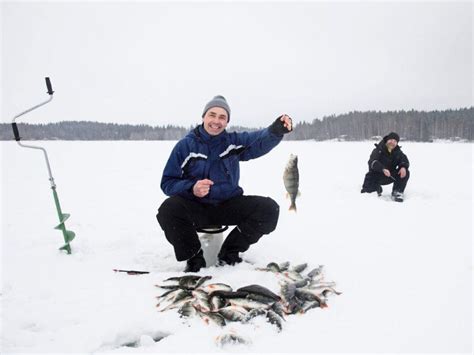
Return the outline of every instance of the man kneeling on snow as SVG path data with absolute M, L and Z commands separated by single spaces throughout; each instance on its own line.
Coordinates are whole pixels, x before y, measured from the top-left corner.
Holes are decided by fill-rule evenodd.
M 361 193 L 369 193 L 377 191 L 379 197 L 382 193 L 382 189 L 381 185 L 387 185 L 393 182 L 392 197 L 393 201 L 403 202 L 403 193 L 407 184 L 410 174 L 408 170 L 409 166 L 409 162 L 407 157 L 402 151 L 398 145 L 400 138 L 397 133 L 391 132 L 386 136 L 377 144 L 375 144 L 376 148 L 372 152 L 368 162 L 369 168 L 369 172 L 366 174 Z
M 279 215 L 279 205 L 269 197 L 253 196 L 245 196 L 239 184 L 239 162 L 257 158 L 267 153 L 280 143 L 284 135 L 292 130 L 292 123 L 290 117 L 283 115 L 279 117 L 267 128 L 255 132 L 229 133 L 225 130 L 230 118 L 230 107 L 223 96 L 216 96 L 205 106 L 202 116 L 202 123 L 176 144 L 164 169 L 161 184 L 162 191 L 169 196 L 158 209 L 157 219 L 167 239 L 173 245 L 177 261 L 188 261 L 184 272 L 197 272 L 206 264 L 196 230 L 201 227 L 220 225 L 237 225 L 226 238 L 218 255 L 219 265 L 233 265 L 242 261 L 238 252 L 244 252 L 264 235 L 272 232 L 276 227 Z

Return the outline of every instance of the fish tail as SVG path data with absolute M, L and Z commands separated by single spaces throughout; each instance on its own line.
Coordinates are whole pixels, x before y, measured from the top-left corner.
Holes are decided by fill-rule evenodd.
M 292 202 L 289 208 L 289 211 L 293 211 L 297 212 L 296 204 L 293 202 Z

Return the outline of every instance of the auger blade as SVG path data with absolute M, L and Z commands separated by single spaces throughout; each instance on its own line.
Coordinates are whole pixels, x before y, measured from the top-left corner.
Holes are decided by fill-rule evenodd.
M 63 234 L 64 240 L 66 244 L 60 248 L 58 249 L 67 251 L 68 254 L 71 254 L 71 248 L 69 244 L 75 237 L 75 233 L 73 231 L 67 230 L 64 222 L 70 217 L 70 214 L 66 213 L 60 213 L 60 223 L 54 228 L 63 232 Z
M 54 228 L 60 230 L 62 230 L 63 229 L 64 223 L 70 216 L 71 215 L 67 213 L 63 213 L 61 214 L 60 223 Z
M 66 230 L 64 234 L 65 234 L 65 239 L 67 243 L 71 242 L 75 237 L 75 233 L 73 231 L 67 230 Z
M 69 244 L 65 244 L 65 245 L 59 248 L 59 250 L 63 250 L 67 251 L 68 254 L 71 254 L 71 248 Z

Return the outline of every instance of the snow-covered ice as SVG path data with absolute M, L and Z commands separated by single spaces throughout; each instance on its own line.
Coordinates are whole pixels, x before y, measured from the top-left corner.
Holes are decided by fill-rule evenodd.
M 153 286 L 168 277 L 182 274 L 184 264 L 176 262 L 172 251 L 156 221 L 155 213 L 165 197 L 159 187 L 162 169 L 175 142 L 40 142 L 48 151 L 63 210 L 72 215 L 65 225 L 78 235 L 72 243 L 73 255 L 65 255 L 57 250 L 62 244 L 62 234 L 52 228 L 58 223 L 43 157 L 40 152 L 23 149 L 13 142 L 0 143 L 2 161 L 1 304 L 2 333 L 0 351 L 4 353 L 178 352 L 411 352 L 446 352 L 469 353 L 472 348 L 472 190 L 473 144 L 401 143 L 412 164 L 405 202 L 401 204 L 389 200 L 390 187 L 385 187 L 383 196 L 359 194 L 373 142 L 284 142 L 264 157 L 241 164 L 241 182 L 246 194 L 271 195 L 281 206 L 280 220 L 276 232 L 264 237 L 243 256 L 261 267 L 272 261 L 308 262 L 310 266 L 325 265 L 327 278 L 335 281 L 343 295 L 329 298 L 329 308 L 312 310 L 304 315 L 288 316 L 281 333 L 263 320 L 250 325 L 233 324 L 228 328 L 251 340 L 251 344 L 217 348 L 215 338 L 226 331 L 203 323 L 197 319 L 185 322 L 173 311 L 160 313 L 155 310 L 156 296 L 162 292 Z M 227 283 L 235 288 L 257 282 L 277 291 L 277 281 L 272 274 L 257 271 L 249 263 L 231 267 L 204 269 L 199 274 L 213 276 L 213 281 Z M 298 213 L 289 212 L 282 180 L 283 169 L 291 152 L 299 155 L 301 197 L 297 199 Z M 114 268 L 149 270 L 152 274 L 136 276 L 113 273 Z M 135 347 L 124 346 L 135 342 Z

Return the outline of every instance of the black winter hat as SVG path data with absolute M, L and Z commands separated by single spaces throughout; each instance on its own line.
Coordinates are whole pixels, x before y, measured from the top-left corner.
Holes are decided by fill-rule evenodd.
M 227 112 L 228 116 L 228 121 L 230 121 L 230 115 L 231 111 L 229 106 L 226 100 L 223 96 L 219 95 L 216 95 L 212 100 L 207 103 L 205 107 L 203 112 L 202 117 L 204 117 L 206 113 L 210 108 L 214 107 L 218 107 L 222 108 Z
M 383 138 L 385 142 L 386 142 L 391 139 L 395 139 L 397 142 L 397 144 L 400 140 L 400 138 L 398 134 L 394 132 L 391 132 Z

